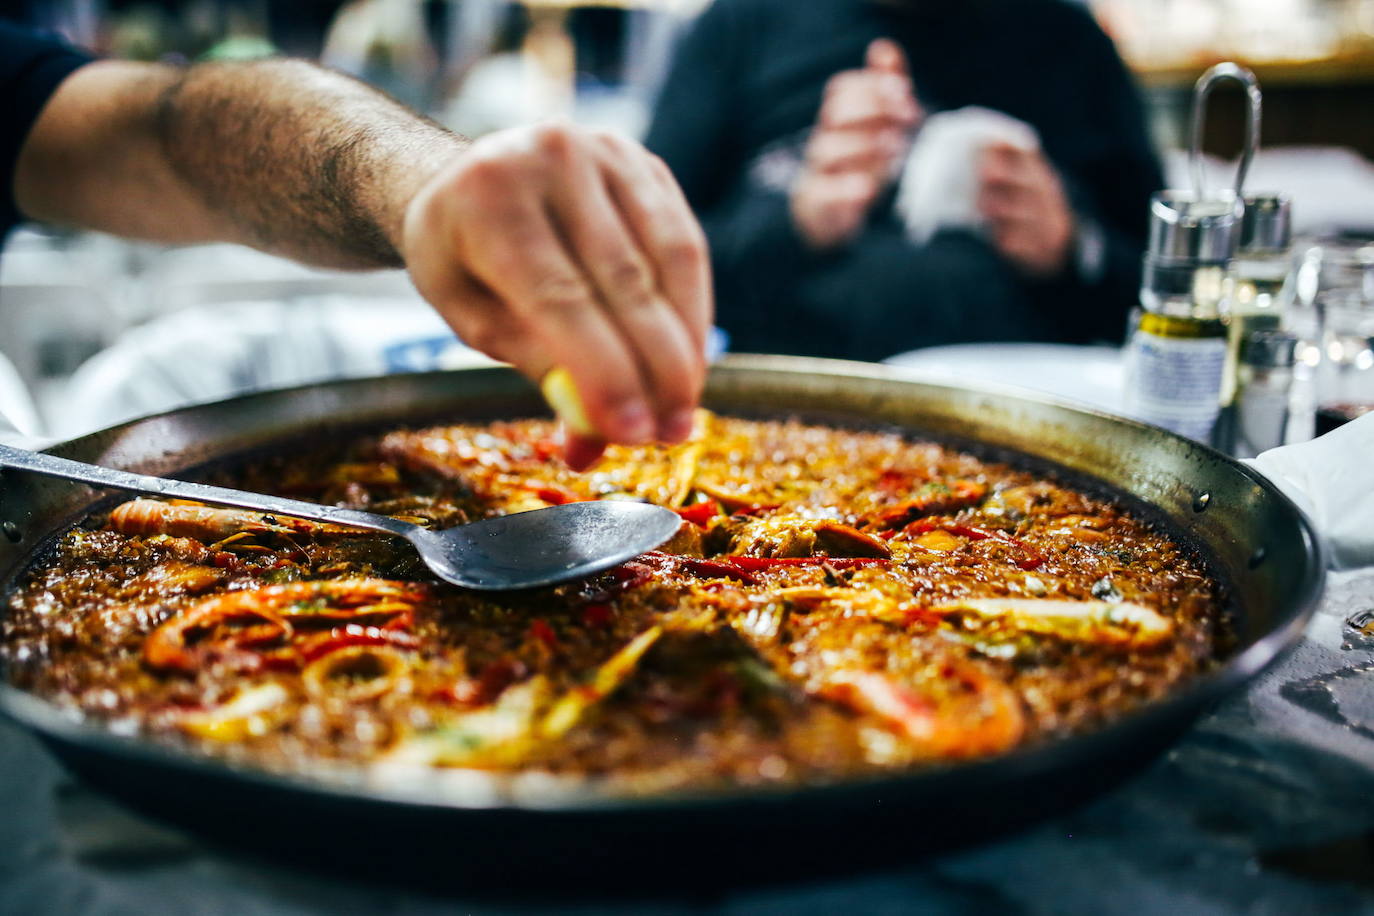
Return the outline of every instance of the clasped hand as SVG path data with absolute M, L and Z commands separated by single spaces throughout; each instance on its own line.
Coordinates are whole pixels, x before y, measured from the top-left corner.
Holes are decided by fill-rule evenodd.
M 826 85 L 820 110 L 805 149 L 803 167 L 790 192 L 790 208 L 798 233 L 812 249 L 820 251 L 836 248 L 857 238 L 879 196 L 897 180 L 913 136 L 924 118 L 902 49 L 889 39 L 877 39 L 868 46 L 864 68 L 835 73 Z M 978 210 L 988 224 L 990 241 L 1002 255 L 1030 276 L 1050 276 L 1063 269 L 1072 245 L 1075 221 L 1058 175 L 1041 151 L 999 142 L 984 148 L 979 164 Z

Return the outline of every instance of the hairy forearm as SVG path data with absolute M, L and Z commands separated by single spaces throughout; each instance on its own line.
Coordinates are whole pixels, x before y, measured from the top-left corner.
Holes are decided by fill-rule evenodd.
M 95 64 L 76 72 L 55 95 L 24 147 L 15 180 L 20 206 L 32 217 L 168 242 L 234 241 L 320 265 L 361 268 L 400 265 L 398 246 L 405 208 L 418 189 L 463 147 L 464 141 L 353 79 L 298 61 L 266 61 L 250 63 L 201 65 L 187 69 L 112 62 Z
M 159 137 L 167 159 L 187 185 L 197 190 L 211 209 L 231 218 L 247 243 L 314 262 L 348 266 L 399 265 L 398 244 L 405 208 L 416 191 L 464 144 L 462 140 L 357 81 L 301 62 L 269 62 L 204 66 L 190 69 L 162 95 L 158 112 Z

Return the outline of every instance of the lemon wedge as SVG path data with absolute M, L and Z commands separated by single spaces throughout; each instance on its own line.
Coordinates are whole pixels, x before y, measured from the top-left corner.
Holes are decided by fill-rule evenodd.
M 544 398 L 556 414 L 571 432 L 588 437 L 595 437 L 597 433 L 588 417 L 570 372 L 562 366 L 551 369 L 543 378 L 540 387 Z

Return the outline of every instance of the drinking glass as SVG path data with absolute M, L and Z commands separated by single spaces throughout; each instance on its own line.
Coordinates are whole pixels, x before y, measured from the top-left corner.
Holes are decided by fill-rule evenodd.
M 1305 341 L 1298 362 L 1310 372 L 1315 430 L 1317 436 L 1374 409 L 1374 241 L 1333 241 L 1311 247 L 1304 256 L 1297 272 L 1295 301 L 1290 311 L 1290 328 Z

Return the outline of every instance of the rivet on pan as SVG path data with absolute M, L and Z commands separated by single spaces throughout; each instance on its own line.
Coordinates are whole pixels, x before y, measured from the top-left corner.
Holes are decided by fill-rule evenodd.
M 1248 567 L 1253 570 L 1263 563 L 1267 557 L 1267 551 L 1265 547 L 1261 546 L 1252 553 L 1248 561 Z
M 1208 492 L 1204 492 L 1195 496 L 1192 503 L 1192 507 L 1195 512 L 1200 513 L 1204 511 L 1208 506 L 1212 495 Z
M 8 540 L 13 543 L 17 543 L 22 539 L 22 535 L 17 525 L 11 521 L 6 521 L 0 524 L 0 530 Z

